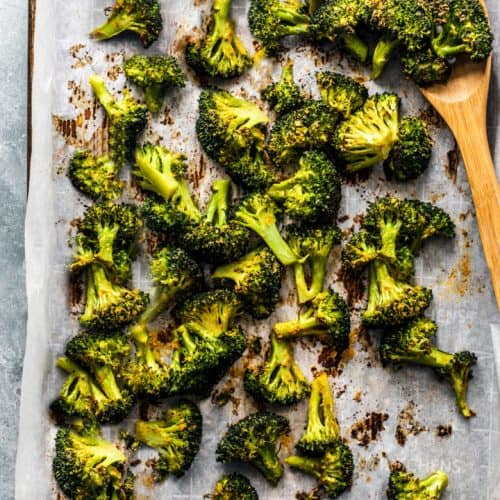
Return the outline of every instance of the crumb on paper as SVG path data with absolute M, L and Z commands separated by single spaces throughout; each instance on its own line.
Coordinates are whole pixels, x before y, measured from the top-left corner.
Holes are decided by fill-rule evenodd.
M 436 436 L 442 438 L 446 438 L 451 436 L 453 431 L 452 426 L 451 424 L 441 424 L 436 427 Z
M 397 424 L 395 434 L 396 440 L 400 446 L 405 446 L 408 436 L 412 435 L 416 436 L 422 432 L 427 431 L 428 428 L 416 420 L 415 415 L 416 409 L 416 405 L 413 401 L 409 401 L 407 406 L 399 412 L 397 419 Z

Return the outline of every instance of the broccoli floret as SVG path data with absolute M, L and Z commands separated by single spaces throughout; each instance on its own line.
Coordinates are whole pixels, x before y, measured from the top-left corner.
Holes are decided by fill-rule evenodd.
M 352 235 L 342 251 L 342 263 L 344 268 L 349 271 L 357 271 L 362 269 L 379 256 L 380 237 L 372 234 L 372 233 L 365 230 L 360 230 Z
M 369 326 L 376 327 L 388 325 L 398 325 L 418 316 L 429 306 L 432 299 L 432 291 L 421 286 L 411 285 L 394 277 L 386 263 L 380 260 L 376 260 L 371 263 L 369 271 L 369 292 L 367 308 L 362 317 L 364 323 Z
M 319 484 L 330 498 L 336 498 L 351 486 L 354 467 L 352 452 L 349 448 L 340 441 L 336 441 L 325 453 L 322 457 L 313 458 L 301 456 L 290 456 L 285 459 L 286 463 L 293 468 L 300 470 L 316 478 Z
M 382 359 L 384 363 L 391 363 L 397 366 L 402 364 L 413 363 L 431 367 L 435 369 L 439 375 L 449 382 L 455 394 L 458 408 L 464 417 L 469 418 L 475 415 L 468 405 L 466 400 L 468 381 L 472 375 L 472 368 L 478 358 L 471 352 L 461 352 L 453 354 L 442 351 L 432 345 L 432 340 L 437 331 L 437 323 L 425 317 L 419 317 L 398 328 L 385 332 L 380 349 Z
M 489 24 L 488 18 L 479 0 L 448 0 L 449 8 L 443 24 L 441 24 L 439 29 L 432 40 L 432 48 L 437 55 L 443 59 L 455 57 L 460 54 L 465 53 L 469 55 L 472 61 L 480 61 L 486 59 L 492 51 L 493 37 Z
M 323 372 L 314 379 L 311 385 L 311 394 L 309 399 L 308 410 L 307 426 L 304 433 L 295 446 L 302 453 L 308 455 L 318 455 L 324 453 L 340 439 L 340 431 L 335 414 L 335 408 L 333 396 L 330 389 L 327 372 Z
M 274 124 L 271 130 L 267 146 L 268 152 L 272 160 L 278 167 L 283 168 L 297 163 L 303 151 L 322 148 L 331 142 L 340 115 L 334 111 L 328 106 L 320 101 L 309 101 L 301 108 L 290 112 L 280 117 Z
M 377 42 L 372 57 L 372 63 L 371 80 L 377 80 L 381 76 L 385 68 L 399 44 L 399 40 L 392 35 L 386 33 L 381 36 Z
M 369 19 L 370 9 L 367 2 L 363 0 L 330 0 L 321 4 L 314 12 L 312 16 L 312 30 L 316 39 L 338 42 L 352 55 L 361 62 L 366 62 L 368 55 L 368 46 L 358 35 L 356 31 L 359 26 L 366 23 Z
M 347 172 L 354 172 L 371 167 L 387 159 L 394 145 L 399 137 L 399 108 L 400 100 L 397 95 L 390 93 L 372 95 L 358 111 L 354 113 L 337 128 L 333 142 L 340 158 L 345 162 Z
M 444 83 L 449 79 L 451 72 L 451 66 L 446 59 L 440 58 L 429 48 L 413 52 L 407 52 L 401 55 L 401 60 L 403 67 L 404 74 L 410 78 L 418 85 L 422 87 L 427 87 L 439 83 Z
M 294 81 L 293 70 L 293 62 L 290 58 L 283 67 L 280 79 L 264 88 L 261 92 L 262 98 L 269 103 L 270 107 L 275 110 L 277 114 L 283 114 L 299 108 L 304 104 L 305 98 L 301 90 Z
M 270 346 L 265 363 L 256 369 L 247 370 L 244 377 L 244 387 L 252 396 L 258 400 L 267 402 L 273 404 L 290 405 L 302 400 L 310 393 L 310 386 L 308 381 L 298 365 L 294 359 L 293 352 L 293 348 L 288 342 L 278 340 L 275 335 L 271 335 L 270 342 Z
M 236 33 L 234 24 L 230 17 L 230 12 L 232 0 L 214 0 L 210 17 L 206 23 L 206 32 L 195 40 L 187 44 L 185 54 L 187 63 L 197 74 L 223 78 L 232 78 L 242 75 L 252 64 L 252 60 L 248 52 Z
M 92 75 L 89 80 L 90 84 L 95 95 L 100 103 L 104 108 L 110 122 L 109 136 L 110 158 L 116 163 L 117 168 L 122 166 L 125 162 L 131 160 L 136 143 L 137 136 L 143 131 L 147 121 L 147 108 L 134 100 L 127 91 L 124 91 L 124 97 L 118 101 L 113 97 L 107 89 L 103 79 L 97 75 Z
M 396 257 L 394 261 L 389 264 L 390 272 L 396 279 L 409 282 L 414 277 L 415 271 L 415 254 L 413 250 L 406 246 L 398 247 L 396 251 Z
M 120 169 L 112 159 L 107 155 L 98 157 L 94 157 L 90 151 L 77 151 L 71 158 L 68 170 L 68 177 L 75 188 L 93 200 L 115 200 L 121 196 L 124 186 L 124 182 L 117 177 Z
M 273 327 L 273 331 L 279 339 L 287 339 L 305 337 L 315 337 L 325 344 L 335 347 L 338 354 L 342 353 L 349 345 L 350 321 L 349 310 L 347 305 L 343 298 L 338 294 L 330 290 L 317 294 L 311 303 L 304 313 L 300 313 L 298 319 L 277 323 Z
M 251 31 L 253 35 L 262 45 L 268 55 L 272 55 L 280 51 L 282 40 L 288 36 L 299 35 L 310 36 L 310 18 L 307 4 L 301 0 L 251 0 L 248 16 L 248 20 Z
M 271 484 L 277 484 L 283 473 L 283 466 L 280 461 L 276 449 L 278 440 L 290 432 L 289 422 L 285 417 L 269 412 L 260 412 L 250 415 L 231 425 L 217 445 L 216 453 L 218 462 L 226 463 L 236 461 L 248 463 L 256 467 Z
M 242 300 L 246 310 L 257 319 L 263 319 L 267 317 L 273 312 L 280 297 L 281 281 L 283 269 L 279 262 L 271 251 L 267 248 L 259 248 L 247 254 L 237 261 L 216 268 L 212 276 L 215 285 L 232 287 Z
M 91 36 L 98 40 L 104 40 L 112 38 L 126 31 L 131 31 L 137 35 L 145 48 L 149 47 L 152 43 L 158 39 L 163 27 L 161 12 L 161 8 L 158 0 L 115 0 L 109 16 L 105 23 L 91 32 Z
M 448 484 L 448 476 L 444 471 L 438 470 L 432 473 L 423 479 L 419 479 L 409 472 L 398 470 L 393 470 L 390 475 L 388 487 L 386 492 L 388 500 L 412 500 L 416 499 L 423 500 L 439 500 Z
M 384 170 L 386 175 L 389 180 L 404 181 L 415 179 L 424 173 L 428 167 L 432 154 L 433 143 L 428 130 L 426 123 L 422 120 L 416 117 L 405 117 L 400 121 L 399 137 L 386 161 L 384 163 Z
M 70 499 L 78 500 L 87 499 L 133 499 L 133 476 L 125 468 L 127 458 L 114 444 L 102 438 L 99 434 L 97 427 L 87 424 L 72 429 L 66 428 L 58 430 L 55 441 L 55 455 L 52 466 L 55 478 L 61 489 Z
M 202 416 L 197 406 L 192 402 L 182 399 L 177 405 L 165 411 L 160 420 L 151 421 L 137 420 L 135 424 L 135 439 L 145 445 L 159 451 L 159 456 L 153 466 L 154 477 L 156 481 L 161 481 L 171 474 L 177 477 L 181 477 L 188 470 L 199 450 L 202 434 Z
M 299 304 L 303 304 L 315 298 L 319 293 L 323 291 L 323 286 L 326 273 L 329 256 L 334 245 L 340 243 L 341 237 L 340 231 L 336 228 L 330 226 L 317 228 L 298 226 L 292 226 L 288 228 L 288 242 L 294 253 L 301 257 L 293 266 L 296 287 Z
M 213 491 L 210 496 L 210 500 L 258 500 L 258 494 L 247 478 L 239 473 L 230 473 L 223 476 L 218 480 Z
M 176 59 L 171 56 L 158 56 L 135 55 L 125 61 L 123 68 L 127 79 L 144 90 L 146 104 L 149 110 L 153 113 L 159 112 L 161 108 L 166 92 L 169 88 L 185 86 L 186 78 Z
M 284 207 L 285 212 L 292 218 L 307 223 L 325 222 L 336 219 L 340 202 L 341 192 L 340 179 L 336 168 L 323 152 L 317 151 L 307 151 L 300 157 L 298 170 L 289 178 L 272 185 L 267 192 L 272 199 Z
M 316 78 L 318 87 L 322 101 L 336 111 L 344 118 L 349 118 L 351 114 L 359 109 L 364 103 L 368 97 L 368 89 L 363 85 L 359 83 L 352 78 L 342 74 L 329 71 L 323 71 L 316 74 Z

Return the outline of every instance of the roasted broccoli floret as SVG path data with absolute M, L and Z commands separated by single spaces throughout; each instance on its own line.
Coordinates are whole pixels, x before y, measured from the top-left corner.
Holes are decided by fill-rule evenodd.
M 419 479 L 409 472 L 398 470 L 393 470 L 390 475 L 388 487 L 386 492 L 388 500 L 412 500 L 416 499 L 423 500 L 439 500 L 448 484 L 448 479 L 447 475 L 444 471 L 438 470 L 432 473 L 423 479 Z
M 472 61 L 480 61 L 486 59 L 492 51 L 493 37 L 489 24 L 488 18 L 479 0 L 449 0 L 448 4 L 449 8 L 447 14 L 432 40 L 432 48 L 437 55 L 443 59 L 455 57 L 460 54 L 465 53 L 469 55 Z
M 379 236 L 365 230 L 360 230 L 352 235 L 342 251 L 342 263 L 344 268 L 349 271 L 357 271 L 362 269 L 375 259 L 379 257 L 380 245 L 380 240 Z
M 99 40 L 109 39 L 118 35 L 126 31 L 131 31 L 137 35 L 145 48 L 149 47 L 152 43 L 158 39 L 163 27 L 160 4 L 157 0 L 115 0 L 109 16 L 105 23 L 91 32 L 91 36 Z
M 319 149 L 326 146 L 332 139 L 340 115 L 334 111 L 327 105 L 319 101 L 307 101 L 302 108 L 292 111 L 280 117 L 274 124 L 271 130 L 268 142 L 267 149 L 272 160 L 278 167 L 282 168 L 295 165 L 304 151 L 312 149 Z
M 368 89 L 363 85 L 352 78 L 342 74 L 329 71 L 321 71 L 316 74 L 317 85 L 323 102 L 339 113 L 344 118 L 349 118 L 353 112 L 357 111 L 364 103 L 368 97 Z
M 289 456 L 284 461 L 291 467 L 302 471 L 316 478 L 319 484 L 330 498 L 336 498 L 351 486 L 353 474 L 354 466 L 352 453 L 350 449 L 340 441 L 336 441 L 332 446 L 328 448 L 324 455 L 320 457 L 314 458 L 302 456 Z
M 388 179 L 393 179 L 397 181 L 406 181 L 415 179 L 424 173 L 428 167 L 432 154 L 432 149 L 433 143 L 429 133 L 428 128 L 425 122 L 419 118 L 410 116 L 402 119 L 400 123 L 399 132 L 399 139 L 395 144 L 388 158 L 384 163 L 384 170 Z
M 272 55 L 280 51 L 282 41 L 285 37 L 295 35 L 310 36 L 310 18 L 307 4 L 301 0 L 251 0 L 248 16 L 249 26 L 253 35 L 262 45 L 268 55 Z
M 455 394 L 458 408 L 464 417 L 469 418 L 475 415 L 468 405 L 466 400 L 468 381 L 472 375 L 472 368 L 478 360 L 474 354 L 466 351 L 453 354 L 442 351 L 432 345 L 432 340 L 435 336 L 437 331 L 437 323 L 425 317 L 420 317 L 398 328 L 386 331 L 380 349 L 382 359 L 384 363 L 391 363 L 397 366 L 402 364 L 413 363 L 431 367 L 435 369 L 439 375 L 449 382 Z
M 298 319 L 277 323 L 273 327 L 273 331 L 279 339 L 289 339 L 303 337 L 315 337 L 325 344 L 335 347 L 337 353 L 341 353 L 349 346 L 350 321 L 349 310 L 347 304 L 341 296 L 335 292 L 328 290 L 319 294 L 313 299 L 308 307 L 304 312 L 300 313 Z
M 391 93 L 375 94 L 367 99 L 362 107 L 339 125 L 336 131 L 333 144 L 339 156 L 345 163 L 347 172 L 354 172 L 371 167 L 387 159 L 394 145 L 399 137 L 399 106 L 400 100 L 397 95 Z
M 371 79 L 374 80 L 378 79 L 382 74 L 385 68 L 399 44 L 399 40 L 391 34 L 384 33 L 378 40 L 372 55 L 372 64 Z
M 294 253 L 300 257 L 293 267 L 298 299 L 299 304 L 303 304 L 315 298 L 318 294 L 322 292 L 326 273 L 329 256 L 334 245 L 340 243 L 341 237 L 340 231 L 336 228 L 329 226 L 316 228 L 299 226 L 292 226 L 287 229 L 288 237 L 288 242 Z
M 427 87 L 434 84 L 446 82 L 449 78 L 451 73 L 451 67 L 447 60 L 436 56 L 430 47 L 412 52 L 406 52 L 400 55 L 405 75 L 412 79 L 418 86 Z
M 90 151 L 77 151 L 72 157 L 69 164 L 68 173 L 68 177 L 75 188 L 93 200 L 114 200 L 120 197 L 125 183 L 118 178 L 119 166 L 107 155 L 98 157 L 94 157 Z
M 141 55 L 135 55 L 126 60 L 123 67 L 126 77 L 134 84 L 144 89 L 146 106 L 153 113 L 160 111 L 166 93 L 169 88 L 180 87 L 184 87 L 186 78 L 176 59 L 172 56 L 160 55 L 153 56 Z
M 216 453 L 218 462 L 226 463 L 236 461 L 248 463 L 256 467 L 271 484 L 277 484 L 283 473 L 283 467 L 276 451 L 278 439 L 290 433 L 289 421 L 284 417 L 270 412 L 259 412 L 248 416 L 230 426 L 226 433 L 218 443 Z
M 248 52 L 236 33 L 234 24 L 230 17 L 232 0 L 214 0 L 210 17 L 204 24 L 207 28 L 205 32 L 196 39 L 187 44 L 185 54 L 187 63 L 197 74 L 223 78 L 232 78 L 242 75 L 252 64 L 252 60 Z
M 104 109 L 110 122 L 109 136 L 110 158 L 116 163 L 117 168 L 122 166 L 125 162 L 131 160 L 136 143 L 137 136 L 143 131 L 147 121 L 147 108 L 134 100 L 127 91 L 124 91 L 124 97 L 119 101 L 114 98 L 107 89 L 103 79 L 97 75 L 92 75 L 89 80 L 92 89 L 96 97 Z
M 299 108 L 304 104 L 305 98 L 301 90 L 294 81 L 293 70 L 293 62 L 290 58 L 283 67 L 280 79 L 264 88 L 261 93 L 262 98 L 269 103 L 270 107 L 275 110 L 277 114 L 283 114 Z
M 270 346 L 265 363 L 260 366 L 256 369 L 250 369 L 246 371 L 244 378 L 244 387 L 252 396 L 258 400 L 267 402 L 273 404 L 290 405 L 302 400 L 310 393 L 310 386 L 308 381 L 298 365 L 294 360 L 293 351 L 293 346 L 287 342 L 278 340 L 275 335 L 271 335 L 270 340 Z
M 55 441 L 55 455 L 52 466 L 55 478 L 60 488 L 70 499 L 79 500 L 132 499 L 134 478 L 131 473 L 127 471 L 125 466 L 127 458 L 114 444 L 104 439 L 99 435 L 98 428 L 89 424 L 80 423 L 72 428 L 65 428 L 58 431 Z
M 189 468 L 199 450 L 202 434 L 202 416 L 197 406 L 193 402 L 182 400 L 173 407 L 165 411 L 160 420 L 150 421 L 136 420 L 134 438 L 141 443 L 158 451 L 159 455 L 153 466 L 153 473 L 156 481 L 161 481 L 171 474 L 177 477 L 182 476 Z
M 214 282 L 217 286 L 230 287 L 240 296 L 247 311 L 257 319 L 263 319 L 267 317 L 273 312 L 280 297 L 281 280 L 283 268 L 272 252 L 267 248 L 259 248 L 247 254 L 237 261 L 216 268 L 212 276 Z
M 342 47 L 361 62 L 365 62 L 368 56 L 368 46 L 358 35 L 356 31 L 359 26 L 365 24 L 369 19 L 370 10 L 368 4 L 365 0 L 328 0 L 320 5 L 314 12 L 312 16 L 312 30 L 316 39 L 323 40 L 328 40 L 334 42 L 339 42 Z
M 213 491 L 210 496 L 210 500 L 258 500 L 258 494 L 247 478 L 239 473 L 230 473 L 223 476 L 218 480 Z
M 323 372 L 314 379 L 311 385 L 311 394 L 309 399 L 307 425 L 304 433 L 297 443 L 296 448 L 302 453 L 308 455 L 316 455 L 325 453 L 327 449 L 336 444 L 340 439 L 340 431 L 335 414 L 335 408 L 333 396 L 330 388 L 326 372 Z
M 336 167 L 322 151 L 307 151 L 300 157 L 298 170 L 289 178 L 272 185 L 266 192 L 272 199 L 284 207 L 285 213 L 292 218 L 307 223 L 327 223 L 336 219 L 341 197 L 340 179 Z

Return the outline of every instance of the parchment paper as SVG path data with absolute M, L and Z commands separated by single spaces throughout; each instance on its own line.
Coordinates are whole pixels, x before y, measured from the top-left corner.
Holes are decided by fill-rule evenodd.
M 389 193 L 431 201 L 448 210 L 457 224 L 456 241 L 430 241 L 418 260 L 416 281 L 433 289 L 435 298 L 428 313 L 439 323 L 438 345 L 450 351 L 470 349 L 480 358 L 469 391 L 470 402 L 478 416 L 467 423 L 456 411 L 452 391 L 428 370 L 407 368 L 396 372 L 382 368 L 376 351 L 378 336 L 357 329 L 357 311 L 363 310 L 363 300 L 354 301 L 352 359 L 339 368 L 331 383 L 336 395 L 337 411 L 342 433 L 354 451 L 356 467 L 354 486 L 343 498 L 384 499 L 390 461 L 399 460 L 420 476 L 441 467 L 449 474 L 450 484 L 444 498 L 456 500 L 500 499 L 500 433 L 499 400 L 489 323 L 499 320 L 480 243 L 466 177 L 451 134 L 424 101 L 413 84 L 403 79 L 396 62 L 377 84 L 369 83 L 370 91 L 395 90 L 403 99 L 403 113 L 421 114 L 431 121 L 435 147 L 431 169 L 419 180 L 402 185 L 387 182 L 378 166 L 367 181 L 344 185 L 340 217 L 343 229 L 349 230 L 374 196 Z M 33 150 L 26 230 L 26 260 L 29 309 L 28 336 L 24 369 L 16 479 L 17 500 L 55 498 L 58 492 L 50 471 L 56 427 L 50 422 L 46 406 L 55 397 L 64 377 L 54 368 L 55 358 L 63 353 L 66 341 L 78 331 L 74 289 L 71 294 L 66 267 L 71 258 L 71 221 L 82 214 L 89 201 L 78 195 L 65 176 L 68 158 L 76 147 L 88 146 L 98 153 L 107 148 L 102 109 L 95 104 L 87 80 L 94 71 L 104 76 L 112 92 L 122 89 L 125 81 L 120 71 L 123 55 L 144 52 L 137 39 L 124 38 L 102 43 L 91 41 L 86 34 L 104 20 L 103 10 L 109 3 L 103 0 L 73 1 L 37 0 L 33 105 Z M 255 410 L 252 400 L 244 395 L 239 379 L 227 377 L 218 388 L 235 387 L 234 400 L 221 409 L 207 400 L 200 403 L 204 418 L 203 444 L 189 472 L 182 479 L 171 479 L 151 489 L 150 473 L 138 467 L 137 498 L 196 499 L 209 492 L 222 471 L 241 470 L 249 476 L 263 500 L 293 499 L 297 491 L 311 491 L 315 481 L 288 469 L 278 486 L 272 489 L 252 468 L 216 464 L 214 449 L 228 424 Z M 194 133 L 199 87 L 191 73 L 187 88 L 169 93 L 165 110 L 151 121 L 143 138 L 184 153 L 189 157 L 191 178 L 204 205 L 212 179 L 224 173 L 202 155 Z M 185 39 L 200 21 L 200 13 L 208 10 L 210 2 L 163 0 L 164 27 L 161 38 L 147 53 L 170 53 L 181 57 Z M 354 67 L 331 51 L 319 51 L 304 44 L 291 42 L 297 81 L 317 97 L 313 74 L 321 68 L 367 76 L 366 69 Z M 243 96 L 258 99 L 258 90 L 280 74 L 280 65 L 265 59 L 242 78 L 224 86 Z M 282 292 L 282 304 L 268 321 L 243 323 L 248 334 L 266 338 L 274 321 L 295 317 L 296 309 L 289 276 Z M 306 342 L 296 345 L 296 356 L 308 377 L 312 368 L 322 369 L 318 356 L 321 349 Z M 294 441 L 300 437 L 306 418 L 306 401 L 289 409 L 275 409 L 291 419 Z M 246 47 L 253 48 L 246 20 L 246 1 L 234 0 L 233 14 Z M 134 268 L 134 284 L 148 290 L 147 258 L 141 254 Z M 328 282 L 339 292 L 346 292 L 338 276 L 339 249 L 332 256 Z M 363 421 L 367 415 L 375 435 L 363 438 Z M 114 440 L 117 428 L 105 427 L 104 434 Z M 291 441 L 282 445 L 282 457 L 292 451 Z M 133 201 L 135 193 L 132 188 L 124 194 L 124 201 Z M 153 455 L 144 449 L 141 459 Z

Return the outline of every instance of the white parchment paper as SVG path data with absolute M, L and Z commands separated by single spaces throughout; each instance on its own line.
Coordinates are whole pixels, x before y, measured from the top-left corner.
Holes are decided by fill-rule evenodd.
M 403 99 L 403 113 L 422 114 L 431 120 L 435 147 L 431 169 L 419 180 L 403 185 L 386 182 L 379 166 L 367 181 L 343 186 L 343 199 L 340 213 L 343 229 L 350 229 L 373 197 L 389 193 L 431 201 L 448 210 L 457 224 L 456 241 L 430 241 L 418 261 L 416 281 L 433 289 L 435 299 L 428 313 L 439 323 L 438 346 L 449 351 L 473 350 L 479 359 L 468 397 L 478 416 L 467 422 L 456 412 L 452 391 L 429 371 L 409 368 L 396 372 L 382 368 L 376 351 L 377 335 L 354 334 L 353 358 L 331 379 L 342 433 L 354 451 L 356 467 L 354 486 L 342 498 L 361 499 L 384 499 L 390 460 L 400 460 L 420 476 L 440 467 L 448 473 L 451 481 L 444 498 L 456 500 L 500 499 L 500 409 L 489 323 L 499 320 L 480 243 L 464 167 L 455 163 L 456 151 L 453 135 L 433 115 L 413 84 L 403 79 L 397 64 L 393 64 L 377 84 L 369 83 L 370 91 L 396 91 Z M 17 500 L 56 498 L 58 492 L 50 470 L 56 429 L 48 419 L 47 404 L 55 397 L 63 379 L 54 366 L 55 358 L 63 353 L 66 341 L 78 332 L 77 308 L 72 300 L 66 267 L 71 258 L 71 221 L 82 214 L 89 202 L 77 194 L 65 176 L 67 161 L 76 147 L 90 147 L 97 153 L 106 149 L 106 131 L 102 128 L 104 115 L 93 99 L 87 80 L 94 71 L 102 75 L 113 92 L 121 91 L 125 83 L 120 68 L 124 55 L 144 52 L 138 41 L 128 37 L 102 43 L 91 41 L 86 34 L 104 20 L 103 10 L 109 3 L 103 0 L 66 1 L 60 0 L 37 0 L 33 105 L 33 150 L 26 230 L 26 260 L 29 309 L 27 350 L 24 368 L 16 481 Z M 203 444 L 189 472 L 182 479 L 170 479 L 152 489 L 149 472 L 138 466 L 137 498 L 196 499 L 209 492 L 222 471 L 241 470 L 248 474 L 263 500 L 293 499 L 297 491 L 310 491 L 315 482 L 288 469 L 278 486 L 272 489 L 252 468 L 217 465 L 214 450 L 228 424 L 255 410 L 252 400 L 244 395 L 239 380 L 228 377 L 218 387 L 234 387 L 235 400 L 221 409 L 207 400 L 200 403 L 204 418 Z M 150 121 L 143 138 L 188 155 L 191 175 L 203 206 L 212 179 L 224 173 L 202 155 L 194 133 L 199 87 L 192 74 L 185 89 L 170 92 L 165 111 Z M 200 22 L 200 14 L 209 8 L 209 3 L 192 0 L 163 0 L 164 28 L 161 39 L 147 51 L 181 56 L 185 39 Z M 297 82 L 317 97 L 313 74 L 320 68 L 367 76 L 366 69 L 352 67 L 332 53 L 291 42 L 289 55 L 295 60 Z M 265 59 L 242 78 L 224 86 L 243 96 L 258 99 L 259 90 L 280 73 L 280 65 Z M 296 308 L 289 277 L 283 288 L 281 305 L 268 321 L 244 323 L 248 334 L 267 337 L 273 322 L 294 317 Z M 372 413 L 387 416 L 381 431 L 363 447 L 352 434 L 352 427 Z M 305 343 L 296 345 L 296 356 L 308 377 L 312 368 L 320 369 L 319 349 Z M 291 419 L 294 441 L 300 436 L 306 419 L 306 401 L 289 409 L 275 409 Z M 253 48 L 246 20 L 246 1 L 234 0 L 233 12 L 238 31 L 248 47 Z M 134 269 L 135 285 L 149 290 L 146 256 L 140 255 Z M 337 276 L 339 250 L 332 257 L 328 282 L 341 293 L 346 291 Z M 410 432 L 403 447 L 395 438 L 397 427 L 421 431 Z M 363 299 L 354 303 L 353 328 L 357 326 L 357 312 L 363 308 Z M 439 426 L 452 427 L 449 437 L 437 437 Z M 116 438 L 117 428 L 106 427 L 105 436 Z M 123 201 L 133 201 L 135 192 L 130 187 Z M 283 457 L 292 451 L 291 445 L 282 447 Z M 141 459 L 152 455 L 143 450 Z

